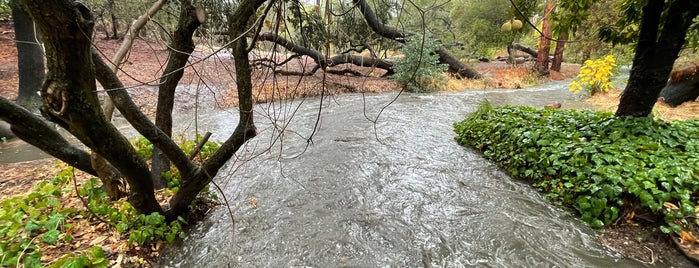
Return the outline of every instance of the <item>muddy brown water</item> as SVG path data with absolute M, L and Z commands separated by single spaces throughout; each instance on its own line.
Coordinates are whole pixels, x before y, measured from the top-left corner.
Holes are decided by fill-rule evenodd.
M 256 119 L 260 135 L 249 142 L 214 180 L 223 189 L 235 221 L 234 225 L 227 208 L 220 206 L 204 220 L 188 229 L 186 238 L 166 247 L 157 266 L 170 267 L 468 267 L 638 267 L 642 264 L 622 257 L 597 242 L 596 233 L 573 215 L 549 204 L 532 188 L 511 178 L 475 151 L 455 144 L 452 124 L 476 110 L 482 100 L 487 99 L 494 105 L 528 105 L 540 107 L 552 102 L 561 102 L 564 108 L 580 108 L 584 106 L 578 97 L 568 92 L 564 83 L 553 83 L 531 89 L 424 94 L 403 94 L 394 101 L 395 93 L 364 95 L 356 94 L 328 97 L 321 103 L 319 98 L 259 105 L 256 109 Z M 233 131 L 237 122 L 237 110 L 198 110 L 196 124 L 192 112 L 178 111 L 175 122 L 181 123 L 176 131 L 190 133 L 195 129 L 212 131 L 214 140 L 222 140 Z M 0 156 L 13 154 L 5 148 L 0 148 Z M 376 124 L 366 118 L 375 118 L 383 110 Z M 309 138 L 317 121 L 318 128 L 310 141 Z M 135 135 L 131 129 L 123 128 L 130 135 Z M 0 159 L 5 162 L 14 157 Z
M 569 213 L 549 204 L 532 188 L 511 178 L 475 151 L 455 144 L 452 124 L 475 110 L 484 98 L 496 105 L 513 104 L 541 107 L 551 102 L 562 102 L 564 107 L 581 106 L 580 98 L 567 92 L 564 83 L 553 83 L 542 87 L 512 91 L 469 91 L 456 93 L 404 94 L 391 103 L 396 93 L 369 95 L 352 94 L 326 98 L 321 106 L 320 99 L 309 99 L 302 102 L 266 104 L 257 108 L 259 133 L 216 180 L 224 190 L 235 219 L 235 225 L 225 207 L 219 207 L 207 219 L 188 230 L 186 238 L 168 247 L 163 253 L 159 265 L 166 267 L 282 267 L 566 267 L 639 267 L 640 263 L 625 259 L 598 243 L 595 232 Z M 222 137 L 233 131 L 235 115 L 224 111 L 211 118 Z M 319 127 L 310 141 L 309 137 L 317 118 Z M 368 121 L 384 109 L 376 124 Z M 283 127 L 286 133 L 282 136 L 275 130 Z M 275 127 L 269 122 L 275 117 Z

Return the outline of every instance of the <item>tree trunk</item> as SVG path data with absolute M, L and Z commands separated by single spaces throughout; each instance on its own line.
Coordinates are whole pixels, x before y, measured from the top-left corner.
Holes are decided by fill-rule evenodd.
M 118 22 L 115 13 L 115 5 L 114 0 L 108 0 L 107 3 L 107 8 L 110 15 L 112 34 L 111 39 L 118 39 Z M 108 35 L 107 38 L 111 38 Z
M 37 112 L 41 103 L 41 99 L 38 94 L 45 75 L 43 58 L 44 59 L 42 47 L 38 42 L 33 22 L 27 13 L 11 1 L 12 16 L 15 28 L 15 37 L 18 56 L 19 90 L 16 102 L 30 111 Z
M 258 36 L 257 40 L 272 42 L 279 45 L 292 52 L 296 53 L 296 56 L 300 55 L 304 55 L 312 58 L 317 65 L 310 71 L 306 72 L 282 71 L 276 70 L 276 62 L 271 67 L 275 69 L 275 73 L 281 73 L 287 75 L 311 75 L 320 68 L 331 67 L 348 63 L 358 66 L 365 67 L 374 67 L 385 70 L 391 75 L 393 72 L 393 63 L 373 56 L 369 57 L 348 54 L 348 52 L 328 58 L 327 56 L 316 50 L 298 45 L 274 33 L 265 33 Z
M 660 92 L 666 83 L 679 52 L 684 44 L 687 31 L 693 19 L 699 15 L 699 1 L 691 0 L 682 0 L 672 1 L 666 17 L 662 15 L 664 9 L 665 1 L 661 0 L 650 0 L 644 5 L 640 32 L 632 67 L 627 85 L 621 96 L 620 103 L 616 112 L 616 116 L 633 116 L 642 117 L 650 114 Z M 660 33 L 661 18 L 665 19 Z
M 189 0 L 181 0 L 181 10 L 177 28 L 174 33 L 172 42 L 169 48 L 169 59 L 160 81 L 155 122 L 156 126 L 169 136 L 172 136 L 172 112 L 174 104 L 174 100 L 175 90 L 184 73 L 184 68 L 187 63 L 189 56 L 194 50 L 195 46 L 192 37 L 193 33 L 203 22 L 198 20 L 196 9 Z M 154 188 L 161 189 L 166 187 L 166 183 L 161 173 L 170 170 L 170 161 L 158 147 L 154 147 L 151 168 L 151 173 L 154 179 Z
M 197 167 L 179 147 L 168 135 L 158 128 L 142 113 L 126 91 L 124 86 L 109 66 L 100 58 L 99 53 L 93 50 L 92 56 L 97 80 L 107 91 L 114 104 L 125 118 L 140 134 L 153 143 L 153 145 L 163 151 L 184 177 L 192 173 L 196 173 Z
M 13 103 L 4 98 L 0 97 L 0 119 L 10 124 L 13 132 L 21 139 L 62 161 L 68 164 L 92 175 L 97 176 L 96 172 L 92 167 L 90 161 L 90 157 L 88 153 L 74 146 L 67 141 L 51 126 L 24 108 Z
M 252 71 L 248 55 L 250 50 L 247 46 L 246 32 L 248 24 L 258 7 L 263 4 L 266 0 L 243 0 L 236 9 L 234 13 L 229 16 L 229 37 L 234 41 L 231 45 L 236 71 L 236 81 L 239 103 L 239 122 L 234 132 L 218 150 L 202 165 L 202 169 L 191 177 L 183 177 L 180 188 L 170 200 L 170 209 L 167 214 L 168 218 L 187 211 L 189 206 L 199 192 L 212 181 L 219 170 L 247 140 L 251 139 L 257 134 L 253 119 Z
M 110 68 L 103 62 L 99 56 L 92 58 L 96 68 L 103 67 L 110 70 L 115 77 L 118 67 L 129 52 L 136 34 L 155 13 L 165 4 L 166 0 L 161 0 L 152 4 L 144 16 L 143 14 L 127 31 L 121 44 L 112 59 Z M 112 168 L 102 156 L 93 151 L 91 156 L 93 167 L 97 171 L 102 182 L 106 185 L 110 184 L 114 185 L 118 184 L 117 179 L 120 175 Z M 103 105 L 103 110 L 107 121 L 110 122 L 112 118 L 114 109 L 113 95 L 119 95 L 119 91 L 115 93 L 113 89 L 124 88 L 120 83 L 106 83 L 106 79 L 109 75 L 107 70 L 101 70 L 97 69 L 98 75 L 98 79 L 105 89 L 112 89 L 108 94 L 109 98 L 106 99 Z M 111 3 L 111 14 L 114 15 L 113 4 Z M 131 114 L 124 109 L 122 114 Z M 119 196 L 109 195 L 113 198 L 119 198 Z M 138 108 L 130 108 L 133 110 L 138 110 Z
M 547 76 L 549 73 L 548 68 L 549 64 L 550 42 L 551 34 L 550 15 L 554 8 L 554 4 L 551 0 L 547 0 L 545 6 L 544 14 L 543 19 L 542 34 L 539 41 L 539 49 L 535 64 L 533 68 L 539 75 L 543 76 Z
M 125 177 L 131 189 L 129 201 L 138 212 L 146 214 L 163 211 L 155 197 L 151 179 L 147 164 L 138 154 L 127 139 L 112 125 L 105 118 L 100 106 L 96 91 L 94 71 L 92 67 L 91 40 L 94 22 L 88 8 L 79 3 L 67 0 L 57 1 L 22 0 L 17 3 L 30 14 L 37 26 L 44 34 L 48 69 L 47 78 L 42 87 L 42 113 L 52 121 L 65 128 L 84 144 L 113 164 Z
M 551 70 L 558 72 L 560 72 L 563 58 L 563 54 L 565 46 L 565 44 L 568 38 L 568 33 L 564 33 L 560 34 L 556 42 L 556 46 L 551 66 Z
M 508 54 L 513 54 L 512 53 L 510 53 L 510 49 L 513 49 L 518 50 L 524 52 L 528 54 L 534 58 L 536 58 L 538 57 L 538 53 L 537 51 L 533 49 L 522 45 L 518 43 L 511 43 L 508 47 Z

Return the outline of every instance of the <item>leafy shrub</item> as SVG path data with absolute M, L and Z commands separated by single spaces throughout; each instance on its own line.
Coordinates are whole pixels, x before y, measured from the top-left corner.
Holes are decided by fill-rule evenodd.
M 506 170 L 515 178 L 528 181 L 554 203 L 574 208 L 580 214 L 582 219 L 594 227 L 601 227 L 615 221 L 624 207 L 638 204 L 666 221 L 661 231 L 678 233 L 692 225 L 699 187 L 699 142 L 696 138 L 699 133 L 699 121 L 669 122 L 657 121 L 650 118 L 616 117 L 607 112 L 573 111 L 546 109 L 540 110 L 528 107 L 508 107 L 492 108 L 487 102 L 478 111 L 462 121 L 454 124 L 457 142 L 462 145 L 473 147 L 482 151 L 484 156 L 493 161 Z
M 9 0 L 0 0 L 0 20 L 4 20 L 12 18 L 11 17 L 11 8 L 9 4 Z
M 97 178 L 88 179 L 76 191 L 84 199 L 89 210 L 81 210 L 64 206 L 62 201 L 75 193 L 72 184 L 73 168 L 69 167 L 60 171 L 53 179 L 38 182 L 33 191 L 27 194 L 4 198 L 0 202 L 0 267 L 37 267 L 41 266 L 41 248 L 73 242 L 72 231 L 74 219 L 104 220 L 118 232 L 128 236 L 128 246 L 141 245 L 161 241 L 172 242 L 178 237 L 184 237 L 183 227 L 187 223 L 180 216 L 175 221 L 167 222 L 164 216 L 156 213 L 148 215 L 139 214 L 126 200 L 111 201 Z M 54 262 L 49 267 L 107 267 L 108 263 L 100 246 L 65 255 Z M 131 141 L 139 153 L 145 157 L 151 157 L 153 145 L 143 137 Z M 177 191 L 181 178 L 177 170 L 167 172 L 168 188 L 165 192 L 171 194 Z M 207 142 L 200 151 L 200 156 L 206 158 L 220 146 L 214 142 Z M 180 145 L 186 153 L 190 153 L 202 137 L 198 137 L 196 141 L 182 141 Z
M 608 55 L 601 59 L 591 60 L 585 61 L 577 77 L 570 83 L 570 91 L 571 91 L 577 94 L 584 90 L 587 94 L 591 96 L 600 92 L 607 92 L 615 87 L 610 79 L 616 74 L 616 62 L 614 56 Z
M 80 210 L 63 206 L 61 200 L 73 194 L 73 188 L 70 184 L 74 168 L 68 167 L 51 180 L 40 181 L 29 194 L 10 197 L 0 201 L 0 266 L 5 267 L 21 266 L 28 267 L 41 267 L 41 249 L 45 247 L 71 243 L 72 239 L 73 219 L 80 218 L 94 220 L 105 220 L 120 233 L 128 234 L 129 245 L 142 245 L 163 240 L 171 243 L 175 238 L 184 236 L 182 226 L 187 223 L 181 218 L 169 223 L 164 220 L 164 216 L 157 214 L 145 215 L 139 214 L 126 200 L 110 201 L 105 191 L 96 178 L 90 179 L 77 189 L 80 196 L 84 197 L 90 210 Z M 104 253 L 99 246 L 65 255 L 52 263 L 50 267 L 107 267 Z
M 99 184 L 98 179 L 92 178 L 84 183 L 84 186 L 78 189 L 78 193 L 82 196 L 86 196 L 90 212 L 86 211 L 82 212 L 83 217 L 92 217 L 97 216 L 107 220 L 110 226 L 114 227 L 117 232 L 122 233 L 128 233 L 129 237 L 128 239 L 129 245 L 139 245 L 156 242 L 160 240 L 171 242 L 178 236 L 183 237 L 182 224 L 187 224 L 181 216 L 175 221 L 169 223 L 165 221 L 165 217 L 159 214 L 155 213 L 148 215 L 139 214 L 126 200 L 110 201 L 105 190 Z
M 162 174 L 167 184 L 167 188 L 165 190 L 166 195 L 170 195 L 177 191 L 180 187 L 181 175 L 178 170 L 174 168 L 168 171 L 167 171 Z M 131 141 L 132 144 L 139 154 L 146 159 L 152 158 L 153 144 L 145 138 L 141 136 Z M 199 142 L 203 139 L 203 135 L 197 135 L 196 140 L 187 140 L 183 138 L 178 142 L 179 147 L 183 150 L 185 154 L 191 154 Z M 220 147 L 219 143 L 211 141 L 207 141 L 199 151 L 198 156 L 201 159 L 206 159 L 214 153 Z M 218 199 L 215 193 L 210 192 L 207 185 L 201 192 L 202 194 L 207 195 L 213 199 Z
M 152 158 L 153 144 L 143 136 L 139 136 L 139 137 L 130 141 L 132 145 L 142 157 L 148 159 Z M 191 154 L 191 153 L 199 142 L 203 139 L 202 135 L 197 135 L 196 140 L 187 140 L 183 138 L 178 142 L 179 147 L 187 154 Z M 207 158 L 211 155 L 221 146 L 217 143 L 212 141 L 207 141 L 202 147 L 198 155 L 203 159 Z
M 440 76 L 446 71 L 446 66 L 438 63 L 439 56 L 435 52 L 438 48 L 436 43 L 430 39 L 422 39 L 418 37 L 410 37 L 407 41 L 400 49 L 404 57 L 396 61 L 394 66 L 395 74 L 391 76 L 392 80 L 403 84 L 408 92 L 427 92 L 436 91 L 440 86 L 442 81 Z
M 143 136 L 139 136 L 139 137 L 131 141 L 132 146 L 135 148 L 141 157 L 148 159 L 152 158 L 153 144 Z

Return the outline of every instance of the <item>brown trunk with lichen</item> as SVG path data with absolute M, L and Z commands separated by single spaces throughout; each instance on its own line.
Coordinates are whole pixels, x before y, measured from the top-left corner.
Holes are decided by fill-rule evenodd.
M 180 17 L 177 28 L 174 33 L 172 42 L 169 48 L 169 59 L 160 81 L 155 122 L 156 126 L 169 136 L 172 136 L 172 112 L 174 105 L 174 96 L 175 90 L 184 73 L 184 68 L 187 63 L 189 56 L 194 50 L 195 46 L 192 38 L 193 32 L 204 22 L 199 20 L 196 9 L 189 0 L 181 0 L 181 6 Z M 170 161 L 162 151 L 158 147 L 154 147 L 151 168 L 151 173 L 154 179 L 154 188 L 161 189 L 166 187 L 166 183 L 161 173 L 170 170 Z
M 167 214 L 169 218 L 187 211 L 189 205 L 203 188 L 211 182 L 222 166 L 248 140 L 257 135 L 253 120 L 253 112 L 252 83 L 251 77 L 252 71 L 248 55 L 251 49 L 247 47 L 247 40 L 244 36 L 249 22 L 254 15 L 257 8 L 263 4 L 266 0 L 243 0 L 238 6 L 234 13 L 229 16 L 229 37 L 234 41 L 231 46 L 236 68 L 236 81 L 239 103 L 239 119 L 238 124 L 234 132 L 218 150 L 204 163 L 199 171 L 191 176 L 183 177 L 179 191 L 170 199 L 170 209 Z
M 42 113 L 51 121 L 66 129 L 84 144 L 107 159 L 124 175 L 131 188 L 129 201 L 140 213 L 163 212 L 155 198 L 147 164 L 137 153 L 126 138 L 121 135 L 115 127 L 105 120 L 96 92 L 95 78 L 91 57 L 91 38 L 94 22 L 88 8 L 81 4 L 73 1 L 51 1 L 25 0 L 17 2 L 33 19 L 43 34 L 45 42 L 48 72 L 42 88 Z

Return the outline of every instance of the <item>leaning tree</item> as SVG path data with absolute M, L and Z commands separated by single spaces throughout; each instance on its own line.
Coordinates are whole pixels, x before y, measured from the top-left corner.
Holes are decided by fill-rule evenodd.
M 640 17 L 640 30 L 636 44 L 636 49 L 632 67 L 627 85 L 622 94 L 619 106 L 616 112 L 617 116 L 646 116 L 650 114 L 660 92 L 665 85 L 680 51 L 684 45 L 688 29 L 699 14 L 699 1 L 693 0 L 674 0 L 670 1 L 658 0 L 647 0 L 640 11 L 637 6 L 643 1 L 627 0 L 623 7 L 627 12 L 626 22 L 638 22 Z
M 10 124 L 12 130 L 17 136 L 76 168 L 99 177 L 113 198 L 122 195 L 117 186 L 122 178 L 128 185 L 128 200 L 141 213 L 161 212 L 171 220 L 186 212 L 193 199 L 213 178 L 235 152 L 257 134 L 253 118 L 253 94 L 251 54 L 258 41 L 273 42 L 297 54 L 309 56 L 316 61 L 319 70 L 332 73 L 332 67 L 345 63 L 382 68 L 391 71 L 392 63 L 373 54 L 369 56 L 344 53 L 332 56 L 282 38 L 280 29 L 262 33 L 263 18 L 275 12 L 279 22 L 286 20 L 277 0 L 242 0 L 227 6 L 224 26 L 214 26 L 227 36 L 227 48 L 231 51 L 234 61 L 238 103 L 238 118 L 231 118 L 231 122 L 237 122 L 236 129 L 209 158 L 197 165 L 171 138 L 174 92 L 194 46 L 192 36 L 204 20 L 203 8 L 195 6 L 191 0 L 181 0 L 177 25 L 169 45 L 169 59 L 159 83 L 158 100 L 155 122 L 151 121 L 134 103 L 116 73 L 121 60 L 121 49 L 112 60 L 107 61 L 92 47 L 95 18 L 87 6 L 72 0 L 49 1 L 17 0 L 16 4 L 32 18 L 44 41 L 47 72 L 41 88 L 41 113 L 45 119 L 63 128 L 88 148 L 89 152 L 71 144 L 43 120 L 20 106 L 0 97 L 0 118 Z M 365 0 L 351 0 L 350 4 L 376 36 L 394 42 L 402 43 L 414 32 L 397 29 L 380 20 Z M 154 145 L 154 160 L 152 166 L 137 153 L 127 138 L 112 125 L 110 104 L 114 106 L 131 125 Z M 171 164 L 182 176 L 179 189 L 169 200 L 168 205 L 161 205 L 155 198 L 155 188 L 163 185 L 159 181 L 160 174 Z M 450 71 L 465 77 L 478 78 L 479 74 L 457 60 L 442 48 L 435 51 L 442 61 L 450 66 Z M 167 1 L 161 0 L 155 2 L 149 11 L 140 18 L 125 35 L 125 45 L 137 32 L 137 27 L 152 17 L 154 12 Z M 98 97 L 95 80 L 101 84 L 109 99 L 103 110 Z
M 699 14 L 699 0 L 622 0 L 618 11 L 622 13 L 621 19 L 614 24 L 601 28 L 599 34 L 602 40 L 614 44 L 635 43 L 635 52 L 628 82 L 622 93 L 619 105 L 616 112 L 616 116 L 648 116 L 652 111 L 660 92 L 666 84 L 675 62 L 681 50 L 685 46 L 688 30 Z M 559 1 L 568 6 L 577 5 L 583 9 L 577 9 L 578 14 L 582 14 L 594 5 L 588 1 L 566 0 Z
M 131 100 L 122 83 L 110 67 L 92 48 L 93 17 L 87 6 L 71 0 L 51 1 L 24 0 L 15 2 L 32 17 L 37 27 L 43 34 L 46 51 L 47 73 L 41 89 L 42 102 L 41 113 L 50 121 L 65 129 L 93 152 L 106 160 L 102 163 L 125 179 L 129 186 L 129 202 L 141 213 L 161 212 L 171 219 L 187 211 L 190 203 L 203 188 L 209 183 L 219 170 L 246 141 L 256 135 L 252 114 L 252 87 L 246 39 L 240 37 L 249 30 L 249 22 L 257 10 L 265 1 L 244 0 L 240 2 L 231 16 L 230 31 L 236 66 L 238 96 L 240 100 L 238 125 L 235 130 L 214 154 L 200 165 L 195 164 L 164 131 L 146 117 Z M 106 119 L 97 95 L 96 80 L 106 89 L 115 106 L 140 134 L 145 137 L 169 159 L 182 175 L 181 188 L 170 198 L 168 206 L 161 206 L 155 198 L 153 183 L 154 177 L 150 172 L 148 164 L 135 150 L 127 139 Z M 54 156 L 90 174 L 97 175 L 96 168 L 88 153 L 68 143 L 52 128 L 22 107 L 0 98 L 0 119 L 7 121 L 18 136 Z M 182 0 L 180 18 L 186 35 L 191 39 L 191 33 L 187 27 L 193 27 L 191 21 L 202 23 L 190 1 Z M 166 79 L 175 80 L 176 72 L 165 73 Z M 181 39 L 184 50 L 191 45 Z

